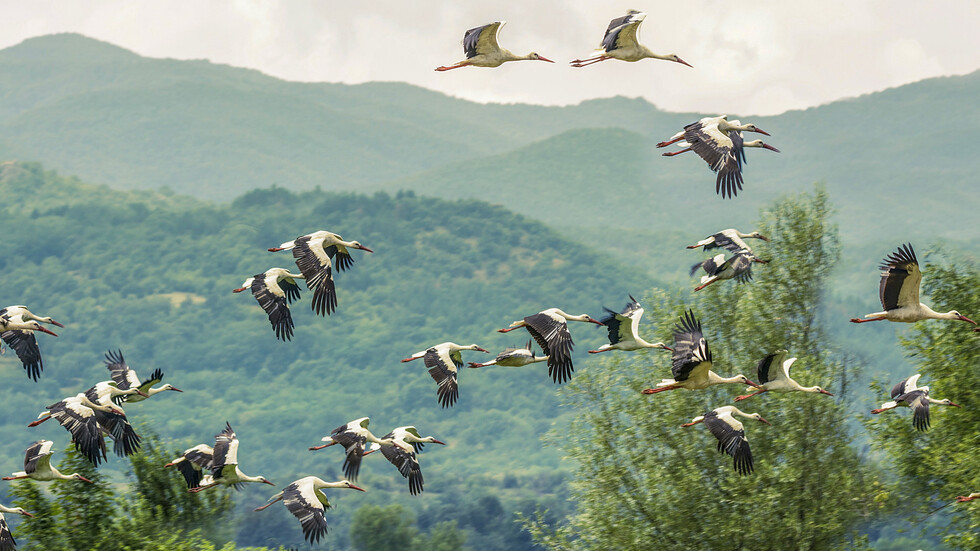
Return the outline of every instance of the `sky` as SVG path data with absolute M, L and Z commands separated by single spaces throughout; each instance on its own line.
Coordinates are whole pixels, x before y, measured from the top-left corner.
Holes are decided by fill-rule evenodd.
M 581 0 L 433 0 L 354 2 L 327 0 L 87 0 L 81 3 L 58 0 L 0 0 L 0 49 L 28 38 L 58 32 L 76 32 L 127 48 L 143 56 L 197 59 L 255 69 L 284 80 L 337 82 L 402 81 L 473 101 L 565 105 L 593 98 L 616 96 L 641 97 L 668 111 L 769 115 L 813 106 L 937 76 L 964 74 L 980 69 L 980 0 L 752 0 L 619 1 Z M 623 15 L 628 8 L 647 12 L 639 40 L 656 53 L 675 53 L 695 67 L 649 59 L 634 63 L 611 60 L 586 68 L 571 68 L 567 61 L 592 54 L 610 19 Z M 464 59 L 460 40 L 466 29 L 498 20 L 508 21 L 500 35 L 500 45 L 522 55 L 534 51 L 557 62 L 526 61 L 509 63 L 495 69 L 470 68 L 438 73 L 432 69 Z

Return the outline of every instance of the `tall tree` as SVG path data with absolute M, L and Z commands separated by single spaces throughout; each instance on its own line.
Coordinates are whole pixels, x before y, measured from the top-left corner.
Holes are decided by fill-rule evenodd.
M 742 477 L 734 472 L 731 459 L 716 452 L 716 440 L 702 427 L 683 429 L 678 425 L 713 408 L 732 403 L 736 389 L 727 384 L 700 391 L 678 390 L 646 397 L 638 391 L 670 376 L 668 355 L 620 353 L 601 367 L 579 371 L 563 395 L 577 413 L 568 431 L 551 436 L 578 465 L 572 486 L 578 509 L 567 525 L 553 532 L 536 521 L 527 524 L 538 542 L 551 549 L 691 549 L 816 550 L 861 548 L 848 538 L 870 506 L 872 476 L 860 462 L 846 426 L 847 411 L 840 399 L 809 393 L 767 393 L 737 405 L 744 411 L 761 413 L 773 426 L 746 421 L 746 432 L 755 460 L 755 473 Z M 838 254 L 837 231 L 829 222 L 830 208 L 826 194 L 819 187 L 815 193 L 784 197 L 763 212 L 758 228 L 773 241 L 755 252 L 773 262 L 756 270 L 753 284 L 719 283 L 700 293 L 649 291 L 643 302 L 657 326 L 655 337 L 666 340 L 682 312 L 691 307 L 702 321 L 717 371 L 725 376 L 740 372 L 755 380 L 755 363 L 769 352 L 785 347 L 798 359 L 793 375 L 802 383 L 839 391 L 843 367 L 833 360 L 819 318 L 820 300 Z
M 106 476 L 96 469 L 93 464 L 80 453 L 70 444 L 65 450 L 63 458 L 58 465 L 59 471 L 67 473 L 78 473 L 93 482 L 91 484 L 74 480 L 58 480 L 51 483 L 51 491 L 57 498 L 60 508 L 60 523 L 66 543 L 64 550 L 87 551 L 98 547 L 97 543 L 102 539 L 102 533 L 111 526 L 106 520 L 115 517 L 116 507 L 113 490 Z
M 61 510 L 59 504 L 45 496 L 41 489 L 41 485 L 31 480 L 21 480 L 11 484 L 10 494 L 15 497 L 15 505 L 23 508 L 35 516 L 28 522 L 23 522 L 17 527 L 15 535 L 22 551 L 42 551 L 54 549 L 65 549 L 65 544 L 58 519 Z

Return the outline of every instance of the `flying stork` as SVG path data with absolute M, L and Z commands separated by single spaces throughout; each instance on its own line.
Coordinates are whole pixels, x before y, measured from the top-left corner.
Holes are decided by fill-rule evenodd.
M 497 365 L 505 367 L 522 367 L 534 363 L 548 361 L 549 356 L 537 356 L 532 349 L 532 342 L 530 339 L 526 344 L 524 348 L 507 348 L 501 352 L 492 360 L 483 363 L 469 362 L 467 367 L 472 368 L 480 368 L 493 365 Z
M 188 490 L 193 493 L 205 490 L 220 485 L 232 486 L 238 491 L 245 482 L 259 482 L 275 486 L 272 482 L 261 476 L 247 476 L 240 470 L 237 456 L 239 445 L 239 438 L 226 420 L 226 428 L 215 436 L 211 466 L 211 474 L 202 478 L 200 486 Z
M 390 443 L 373 443 L 368 451 L 364 455 L 380 450 L 385 457 L 390 462 L 397 468 L 403 477 L 409 479 L 409 487 L 411 495 L 417 495 L 423 491 L 423 478 L 417 457 L 417 453 L 421 450 L 425 443 L 433 443 L 445 445 L 445 443 L 430 436 L 422 437 L 414 426 L 405 426 L 396 428 L 382 438 L 382 442 L 390 440 Z
M 13 480 L 29 478 L 38 481 L 63 480 L 78 480 L 90 483 L 93 482 L 78 473 L 63 474 L 50 464 L 53 442 L 49 440 L 39 440 L 30 445 L 26 450 L 24 464 L 24 471 L 16 472 L 10 476 L 1 478 L 5 480 Z
M 771 240 L 768 237 L 764 236 L 758 231 L 754 231 L 750 233 L 744 233 L 736 229 L 730 228 L 721 231 L 711 235 L 692 245 L 687 246 L 688 249 L 695 249 L 701 246 L 706 251 L 716 248 L 723 248 L 731 252 L 735 252 L 739 250 L 746 250 L 752 253 L 751 248 L 742 240 L 748 238 L 757 238 L 767 242 Z
M 300 298 L 300 291 L 295 279 L 302 279 L 306 277 L 301 274 L 293 274 L 282 268 L 272 268 L 262 273 L 246 279 L 242 286 L 232 291 L 237 294 L 249 288 L 259 304 L 267 314 L 278 339 L 285 341 L 291 340 L 293 333 L 294 326 L 288 306 L 291 302 Z
M 506 21 L 499 21 L 467 30 L 464 35 L 463 42 L 464 51 L 467 58 L 453 65 L 436 67 L 435 71 L 445 71 L 467 66 L 486 67 L 497 67 L 506 62 L 524 60 L 536 60 L 554 63 L 553 61 L 533 52 L 523 56 L 518 56 L 498 45 L 498 35 L 501 27 L 506 24 Z
M 165 468 L 176 467 L 177 469 L 185 479 L 188 489 L 192 489 L 200 487 L 202 479 L 202 470 L 212 470 L 214 450 L 211 446 L 204 444 L 200 444 L 184 451 L 181 456 L 164 465 Z
M 41 317 L 34 314 L 21 304 L 0 309 L 0 340 L 15 352 L 30 378 L 37 381 L 43 368 L 43 362 L 38 345 L 33 331 L 39 331 L 57 337 L 58 335 L 40 324 L 47 323 L 60 327 L 65 326 L 49 317 Z M 4 352 L 3 347 L 0 343 L 0 353 Z
M 113 412 L 96 410 L 94 414 L 96 421 L 103 430 L 112 437 L 114 445 L 114 453 L 120 457 L 125 457 L 136 453 L 140 448 L 141 437 L 136 433 L 124 414 Z M 104 381 L 96 384 L 85 392 L 86 397 L 93 402 L 104 406 L 110 404 L 120 405 L 124 398 L 133 395 L 146 395 L 136 387 L 125 390 L 119 389 L 114 381 Z
M 611 20 L 606 30 L 600 46 L 594 54 L 584 59 L 576 59 L 569 63 L 574 67 L 583 67 L 610 59 L 618 59 L 623 61 L 632 62 L 647 58 L 665 60 L 680 63 L 689 67 L 694 67 L 674 54 L 663 55 L 654 53 L 645 46 L 638 43 L 639 28 L 647 14 L 634 10 L 628 10 L 626 16 L 619 17 Z
M 690 270 L 690 275 L 694 275 L 699 269 L 703 269 L 706 274 L 700 278 L 700 285 L 693 290 L 698 291 L 719 280 L 734 279 L 741 284 L 751 281 L 752 277 L 751 267 L 753 262 L 765 264 L 769 262 L 754 256 L 749 250 L 741 249 L 727 259 L 723 253 L 693 265 Z
M 741 475 L 747 475 L 753 473 L 753 460 L 748 441 L 745 437 L 745 432 L 742 423 L 733 417 L 737 415 L 771 425 L 767 420 L 757 413 L 749 414 L 743 412 L 731 405 L 717 408 L 695 418 L 690 422 L 680 426 L 689 427 L 703 422 L 718 441 L 718 450 L 733 457 L 734 470 Z
M 879 408 L 871 411 L 872 414 L 878 414 L 897 407 L 910 407 L 913 412 L 913 426 L 920 431 L 928 430 L 930 423 L 929 408 L 930 404 L 944 405 L 956 407 L 962 407 L 947 399 L 938 400 L 929 397 L 929 386 L 916 387 L 920 374 L 916 374 L 895 385 L 891 391 L 892 401 L 886 402 Z
M 300 271 L 306 279 L 307 288 L 314 292 L 311 306 L 314 312 L 322 316 L 331 314 L 336 308 L 337 302 L 331 259 L 336 263 L 338 271 L 344 271 L 354 263 L 348 248 L 358 249 L 373 253 L 371 249 L 362 245 L 357 241 L 346 241 L 338 234 L 322 230 L 298 237 L 292 241 L 286 242 L 277 247 L 269 248 L 270 253 L 285 250 L 291 250 Z
M 34 516 L 20 507 L 10 508 L 0 504 L 0 551 L 16 551 L 16 542 L 13 537 L 5 518 L 4 513 L 18 514 L 29 517 Z
M 648 348 L 673 350 L 662 342 L 650 343 L 638 336 L 639 323 L 644 310 L 635 298 L 629 295 L 630 301 L 620 313 L 604 307 L 607 315 L 599 321 L 606 326 L 608 331 L 609 344 L 603 344 L 596 350 L 589 350 L 590 355 L 613 350 L 623 350 L 630 351 Z
M 325 436 L 320 440 L 328 443 L 308 448 L 311 452 L 338 444 L 345 448 L 346 454 L 343 466 L 345 477 L 356 482 L 362 458 L 365 454 L 365 444 L 369 442 L 378 444 L 391 442 L 390 438 L 379 439 L 367 429 L 370 421 L 369 417 L 363 417 L 349 422 L 333 430 L 329 436 Z
M 328 529 L 323 510 L 331 508 L 329 501 L 321 489 L 326 488 L 347 488 L 362 491 L 366 491 L 346 480 L 335 482 L 326 482 L 316 476 L 309 476 L 297 480 L 291 483 L 282 491 L 272 496 L 267 504 L 253 510 L 260 511 L 281 500 L 289 511 L 299 520 L 304 534 L 304 538 L 312 544 L 317 542 L 327 533 Z
M 111 412 L 121 416 L 125 415 L 124 411 L 118 406 L 112 403 L 104 404 L 95 403 L 87 397 L 84 392 L 47 406 L 46 411 L 39 414 L 38 419 L 27 426 L 34 427 L 52 418 L 56 420 L 72 434 L 72 440 L 77 450 L 96 466 L 106 459 L 106 446 L 103 435 L 103 431 L 96 418 L 95 412 Z
M 658 143 L 656 147 L 664 147 L 682 140 L 686 142 L 682 150 L 662 154 L 671 157 L 689 151 L 694 151 L 708 164 L 712 171 L 717 173 L 716 184 L 716 193 L 721 194 L 723 198 L 734 198 L 744 182 L 741 172 L 742 165 L 746 163 L 744 148 L 749 147 L 766 149 L 779 153 L 778 149 L 759 140 L 745 142 L 741 135 L 742 131 L 758 132 L 766 135 L 770 135 L 753 124 L 742 124 L 737 120 L 729 122 L 726 115 L 718 117 L 709 117 L 686 126 L 684 131 L 674 135 L 670 140 Z
M 423 358 L 429 373 L 438 385 L 437 394 L 440 405 L 444 408 L 453 406 L 458 397 L 458 369 L 463 367 L 461 350 L 473 350 L 488 353 L 486 349 L 474 344 L 462 346 L 452 342 L 445 342 L 414 354 L 400 362 L 408 362 Z M 348 475 L 348 478 L 357 479 Z
M 600 326 L 604 324 L 586 314 L 576 315 L 568 314 L 557 308 L 550 308 L 511 323 L 508 328 L 499 329 L 498 332 L 505 333 L 522 327 L 526 328 L 542 350 L 549 358 L 547 363 L 550 375 L 557 384 L 565 383 L 570 378 L 574 368 L 571 357 L 574 345 L 573 341 L 567 326 L 567 321 L 576 321 L 593 323 Z
M 769 391 L 784 392 L 797 391 L 822 394 L 833 396 L 833 394 L 818 386 L 804 387 L 791 378 L 789 372 L 797 357 L 787 358 L 788 350 L 781 349 L 767 355 L 757 363 L 757 369 L 758 380 L 762 388 L 750 394 L 736 397 L 735 402 L 741 401 L 762 393 Z
M 184 392 L 168 383 L 151 389 L 154 385 L 162 381 L 164 374 L 159 368 L 154 370 L 148 379 L 141 381 L 135 371 L 128 366 L 120 350 L 114 351 L 109 350 L 105 355 L 105 363 L 112 379 L 116 384 L 118 389 L 124 391 L 137 388 L 138 392 L 124 396 L 124 402 L 137 402 L 142 401 L 149 397 L 164 391 L 171 391 Z
M 672 369 L 673 379 L 664 379 L 654 388 L 648 388 L 642 391 L 643 394 L 652 394 L 681 388 L 691 390 L 700 389 L 719 384 L 745 384 L 758 388 L 762 387 L 740 374 L 726 379 L 711 371 L 712 356 L 702 332 L 701 322 L 694 317 L 693 310 L 689 310 L 675 327 L 674 332 L 675 345 L 673 350 Z
M 884 259 L 879 269 L 882 270 L 879 291 L 879 296 L 883 311 L 865 315 L 865 319 L 853 318 L 849 321 L 859 323 L 883 320 L 898 322 L 913 322 L 929 319 L 939 319 L 964 321 L 975 325 L 978 323 L 954 310 L 944 313 L 935 312 L 929 307 L 919 302 L 919 292 L 922 276 L 916 256 L 910 242 L 899 247 L 897 251 Z

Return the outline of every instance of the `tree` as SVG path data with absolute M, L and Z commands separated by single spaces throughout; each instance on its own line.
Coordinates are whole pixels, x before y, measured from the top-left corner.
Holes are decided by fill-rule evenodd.
M 60 508 L 59 522 L 66 544 L 63 548 L 78 551 L 88 551 L 95 548 L 109 526 L 105 519 L 115 517 L 116 505 L 112 488 L 105 476 L 97 470 L 91 462 L 71 445 L 65 449 L 63 458 L 58 465 L 59 471 L 67 473 L 78 473 L 93 482 L 91 484 L 74 480 L 57 480 L 51 483 L 50 489 L 57 498 Z
M 22 522 L 17 528 L 15 535 L 22 551 L 42 551 L 54 549 L 64 549 L 65 545 L 58 519 L 60 508 L 58 503 L 47 498 L 41 490 L 40 485 L 32 480 L 24 480 L 13 483 L 10 492 L 16 499 L 13 503 L 34 515 L 30 522 Z
M 355 513 L 352 520 L 350 530 L 350 538 L 353 548 L 358 551 L 376 551 L 390 549 L 410 549 L 418 533 L 414 525 L 415 520 L 413 515 L 401 505 L 396 504 L 386 506 L 366 505 L 359 508 Z
M 716 440 L 702 428 L 681 429 L 679 425 L 706 411 L 733 402 L 730 384 L 692 392 L 680 390 L 645 397 L 638 391 L 669 375 L 668 354 L 618 354 L 599 369 L 582 370 L 564 392 L 565 400 L 577 413 L 568 431 L 551 436 L 577 464 L 571 490 L 578 509 L 566 526 L 550 531 L 538 520 L 527 523 L 538 543 L 551 549 L 694 549 L 813 550 L 861 548 L 847 538 L 870 509 L 872 476 L 859 460 L 845 423 L 848 415 L 839 391 L 843 367 L 833 360 L 819 320 L 819 302 L 838 254 L 836 228 L 828 224 L 830 209 L 826 194 L 819 187 L 815 193 L 782 198 L 764 212 L 758 228 L 773 241 L 755 252 L 773 262 L 754 270 L 756 280 L 749 284 L 719 283 L 694 296 L 688 291 L 670 293 L 653 289 L 645 295 L 648 319 L 657 320 L 656 339 L 669 340 L 671 328 L 688 307 L 702 320 L 717 372 L 727 376 L 741 371 L 753 380 L 755 363 L 769 352 L 783 347 L 799 358 L 793 376 L 804 385 L 818 384 L 839 394 L 836 399 L 816 394 L 765 394 L 737 405 L 745 412 L 761 412 L 773 427 L 746 420 L 746 431 L 755 459 L 755 472 L 745 477 L 734 474 L 731 459 L 715 451 Z

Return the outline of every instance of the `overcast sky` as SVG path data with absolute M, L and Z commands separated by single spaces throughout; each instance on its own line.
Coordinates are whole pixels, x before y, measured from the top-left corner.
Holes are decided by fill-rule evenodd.
M 326 0 L 169 0 L 165 1 L 91 0 L 79 2 L 56 0 L 0 1 L 0 48 L 34 36 L 72 30 L 149 56 L 198 59 L 251 68 L 288 80 L 358 83 L 368 81 L 403 81 L 476 101 L 566 104 L 612 95 L 641 96 L 665 110 L 708 113 L 769 114 L 821 104 L 935 76 L 970 73 L 980 67 L 980 0 L 629 0 L 498 0 L 494 1 L 426 0 L 357 2 Z M 569 60 L 591 54 L 609 22 L 630 7 L 649 14 L 641 28 L 641 42 L 657 53 L 675 53 L 695 67 L 656 60 L 627 63 L 612 60 L 579 70 L 566 65 Z M 438 74 L 434 67 L 463 59 L 460 41 L 466 29 L 500 19 L 508 21 L 500 34 L 501 45 L 519 54 L 535 51 L 558 62 L 554 64 L 532 61 L 510 63 L 496 69 L 466 68 Z

